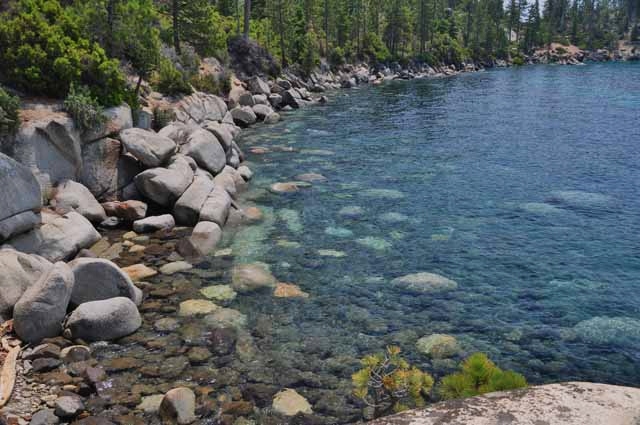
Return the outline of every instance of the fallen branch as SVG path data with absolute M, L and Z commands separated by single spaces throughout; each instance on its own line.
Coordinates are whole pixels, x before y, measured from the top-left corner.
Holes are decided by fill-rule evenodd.
M 16 365 L 19 354 L 22 348 L 19 345 L 12 348 L 8 353 L 5 359 L 0 376 L 0 408 L 6 405 L 10 398 L 13 391 L 16 379 Z

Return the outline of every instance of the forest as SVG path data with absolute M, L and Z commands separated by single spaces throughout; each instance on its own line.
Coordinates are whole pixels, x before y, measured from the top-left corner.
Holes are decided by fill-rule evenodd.
M 151 81 L 162 93 L 173 94 L 190 91 L 192 87 L 206 91 L 224 93 L 225 81 L 201 81 L 194 71 L 202 57 L 217 57 L 224 65 L 228 60 L 228 44 L 236 38 L 252 39 L 269 52 L 281 68 L 290 67 L 307 74 L 326 58 L 329 65 L 335 67 L 354 62 L 383 63 L 397 62 L 404 65 L 413 60 L 434 64 L 461 64 L 469 61 L 489 65 L 497 59 L 506 59 L 515 64 L 522 63 L 523 56 L 552 42 L 575 45 L 584 49 L 613 48 L 619 39 L 637 40 L 639 0 L 547 0 L 542 4 L 536 0 L 431 0 L 131 0 L 9 0 L 2 3 L 0 25 L 0 60 L 4 65 L 0 71 L 0 82 L 23 93 L 64 98 L 74 84 L 87 87 L 91 96 L 104 106 L 135 101 L 141 81 Z M 137 77 L 135 82 L 126 81 L 125 75 Z

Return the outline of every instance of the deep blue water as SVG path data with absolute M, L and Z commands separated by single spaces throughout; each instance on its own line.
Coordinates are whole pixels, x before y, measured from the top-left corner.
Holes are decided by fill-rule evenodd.
M 262 225 L 242 231 L 234 245 L 236 261 L 265 261 L 280 281 L 294 282 L 311 295 L 307 301 L 273 299 L 263 294 L 239 297 L 236 307 L 256 322 L 269 321 L 269 331 L 255 336 L 257 345 L 272 358 L 269 369 L 285 374 L 289 366 L 328 376 L 322 384 L 302 382 L 298 386 L 348 393 L 351 361 L 391 343 L 399 344 L 411 361 L 438 375 L 451 371 L 455 363 L 471 352 L 484 351 L 502 367 L 515 369 L 534 383 L 581 380 L 640 386 L 640 64 L 595 64 L 581 67 L 537 66 L 461 75 L 453 78 L 414 80 L 333 93 L 329 105 L 287 113 L 280 124 L 248 131 L 241 143 L 256 174 L 249 197 L 264 209 L 268 218 Z M 417 296 L 389 284 L 396 277 L 421 271 L 437 273 L 457 281 L 458 290 Z M 415 340 L 432 332 L 456 335 L 463 349 L 453 362 L 432 361 L 415 351 Z M 285 196 L 264 191 L 271 183 L 295 180 L 296 174 L 318 172 L 329 180 Z M 356 219 L 339 214 L 344 207 L 361 206 L 362 214 Z M 342 251 L 343 258 L 322 256 L 319 250 Z M 344 359 L 345 369 L 331 369 L 332 359 Z M 265 154 L 250 154 L 250 148 L 258 146 L 271 150 Z

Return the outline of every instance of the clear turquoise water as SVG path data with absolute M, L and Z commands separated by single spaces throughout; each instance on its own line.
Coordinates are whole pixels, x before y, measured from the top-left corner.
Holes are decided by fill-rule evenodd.
M 291 112 L 276 126 L 258 126 L 244 134 L 240 142 L 256 175 L 241 204 L 261 206 L 265 219 L 257 225 L 225 228 L 224 255 L 211 256 L 195 263 L 193 270 L 151 278 L 145 288 L 143 329 L 117 343 L 93 348 L 110 377 L 90 409 L 100 411 L 120 405 L 135 407 L 143 396 L 185 385 L 197 390 L 199 423 L 215 423 L 221 408 L 231 399 L 251 402 L 250 409 L 234 413 L 262 423 L 352 423 L 362 419 L 362 406 L 352 395 L 350 375 L 359 368 L 359 359 L 390 344 L 398 344 L 411 362 L 438 377 L 452 372 L 464 357 L 476 351 L 485 352 L 502 367 L 517 370 L 533 383 L 580 380 L 640 386 L 640 94 L 640 64 L 608 64 L 577 67 L 540 66 L 476 73 L 451 78 L 397 82 L 330 94 L 330 105 Z M 177 311 L 180 301 L 203 298 L 201 287 L 230 283 L 234 263 L 265 261 L 279 281 L 297 284 L 310 295 L 307 300 L 274 298 L 269 290 L 240 295 L 227 306 L 247 317 L 237 331 L 220 331 L 221 324 L 203 317 L 179 317 Z M 439 273 L 459 283 L 454 291 L 417 295 L 390 284 L 393 278 L 420 271 Z M 158 269 L 188 230 L 169 235 L 153 235 L 144 254 L 123 253 L 117 261 L 121 266 L 142 262 Z M 269 408 L 274 394 L 284 388 L 294 388 L 311 402 L 315 418 L 288 420 L 273 415 Z M 462 350 L 452 359 L 433 360 L 416 351 L 416 340 L 431 333 L 446 333 L 457 337 Z M 293 194 L 271 194 L 269 186 L 308 172 L 320 173 L 329 179 Z M 213 351 L 210 358 L 193 358 L 194 346 Z M 132 357 L 134 365 L 113 365 L 113 358 Z M 359 217 L 344 216 L 342 209 L 361 209 Z M 261 155 L 249 153 L 258 145 L 269 151 Z M 174 323 L 161 330 L 156 324 L 167 319 Z M 153 414 L 145 423 L 157 423 Z
M 484 351 L 501 366 L 518 370 L 534 383 L 574 379 L 640 386 L 640 64 L 597 64 L 580 67 L 541 66 L 468 74 L 452 78 L 399 82 L 335 93 L 328 107 L 315 107 L 286 114 L 283 123 L 246 132 L 241 144 L 247 152 L 255 145 L 271 149 L 266 155 L 247 154 L 257 176 L 249 196 L 274 217 L 259 229 L 243 232 L 235 246 L 242 247 L 243 238 L 254 242 L 254 249 L 238 249 L 236 261 L 265 261 L 280 281 L 295 282 L 311 295 L 308 301 L 282 300 L 263 295 L 243 296 L 236 302 L 254 323 L 268 321 L 271 330 L 255 336 L 257 344 L 270 356 L 272 373 L 286 374 L 289 367 L 329 376 L 324 384 L 298 382 L 301 391 L 319 388 L 346 394 L 353 362 L 332 371 L 332 359 L 354 359 L 397 342 L 412 361 L 437 375 L 451 371 L 453 362 L 432 362 L 415 351 L 416 338 L 436 332 L 457 336 L 464 350 L 455 361 L 474 351 Z M 416 296 L 389 285 L 392 278 L 419 271 L 437 272 L 458 282 L 458 289 L 451 292 Z M 280 195 L 259 190 L 274 182 L 294 180 L 295 175 L 310 172 L 321 173 L 329 180 L 294 194 Z M 345 218 L 338 211 L 356 205 L 365 211 L 359 219 Z M 342 259 L 318 255 L 320 249 L 344 251 Z M 283 247 L 281 240 L 299 242 L 299 248 Z M 370 236 L 375 248 L 356 241 Z

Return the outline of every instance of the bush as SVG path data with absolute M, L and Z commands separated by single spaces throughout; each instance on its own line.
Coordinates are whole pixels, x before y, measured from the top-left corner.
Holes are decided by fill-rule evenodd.
M 51 96 L 60 98 L 66 96 L 72 82 L 89 86 L 92 95 L 105 105 L 121 104 L 125 90 L 125 79 L 120 71 L 118 61 L 109 59 L 99 45 L 83 38 L 76 17 L 54 0 L 19 0 L 9 10 L 0 16 L 0 62 L 0 80 L 30 94 Z
M 225 96 L 231 91 L 231 77 L 225 72 L 220 73 L 222 74 L 216 75 L 209 74 L 205 75 L 198 74 L 191 78 L 191 84 L 196 90 L 221 96 Z
M 329 58 L 329 62 L 332 67 L 336 68 L 341 66 L 345 64 L 345 54 L 344 50 L 340 47 L 336 47 L 331 50 L 331 52 Z
M 0 87 L 0 137 L 15 133 L 20 126 L 19 109 L 19 99 L 16 97 L 9 94 Z
M 155 106 L 153 109 L 153 118 L 152 126 L 155 131 L 159 131 L 166 126 L 176 119 L 175 113 L 171 107 L 166 108 Z
M 447 399 L 453 399 L 469 397 L 496 391 L 501 391 L 526 387 L 527 385 L 526 379 L 521 375 L 512 371 L 504 371 L 497 367 L 484 353 L 475 353 L 462 363 L 460 368 L 460 372 L 445 376 L 442 380 L 439 385 L 438 391 L 442 398 Z
M 376 417 L 392 412 L 398 412 L 414 407 L 423 407 L 426 403 L 425 397 L 431 389 L 434 382 L 432 376 L 411 365 L 399 355 L 401 351 L 399 347 L 389 346 L 385 352 L 367 356 L 361 360 L 363 368 L 351 376 L 355 395 L 367 405 L 374 408 L 374 413 Z
M 523 66 L 525 62 L 524 61 L 524 57 L 519 55 L 520 56 L 514 56 L 512 59 L 512 64 L 515 66 Z
M 164 94 L 171 95 L 189 94 L 192 93 L 192 89 L 183 73 L 176 68 L 171 61 L 163 57 L 160 61 L 159 66 L 152 78 L 152 82 L 157 90 Z
M 64 109 L 71 115 L 74 120 L 76 127 L 82 131 L 99 128 L 105 124 L 106 120 L 103 109 L 95 98 L 91 96 L 89 88 L 85 86 L 76 87 L 73 82 L 70 87 L 69 92 L 64 102 Z
M 369 61 L 377 63 L 382 63 L 390 59 L 390 55 L 389 51 L 386 46 L 378 35 L 374 33 L 370 32 L 365 35 L 363 46 L 363 52 Z

